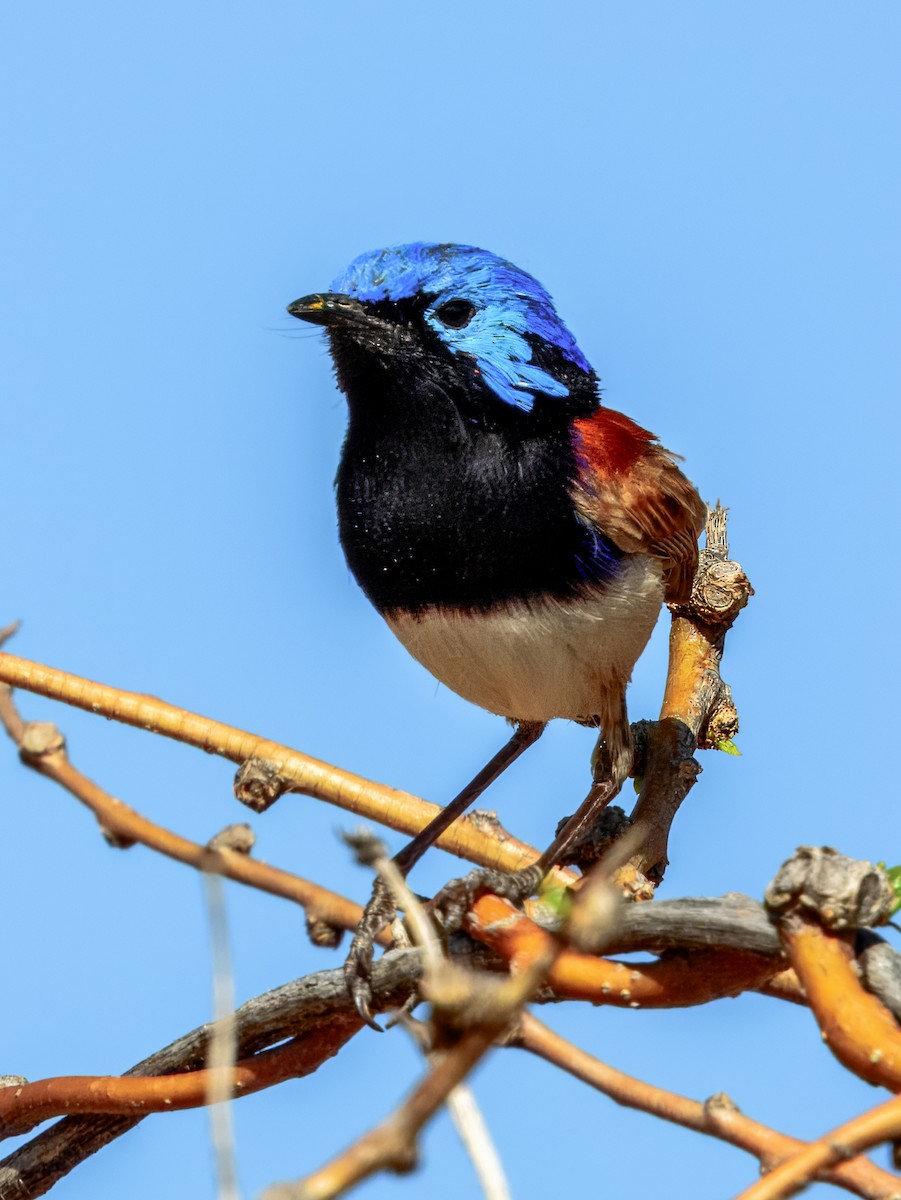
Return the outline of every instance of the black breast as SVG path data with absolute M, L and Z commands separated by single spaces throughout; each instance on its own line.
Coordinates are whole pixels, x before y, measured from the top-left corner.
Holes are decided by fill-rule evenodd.
M 615 574 L 621 554 L 612 544 L 577 518 L 568 495 L 575 468 L 567 418 L 520 412 L 505 404 L 490 416 L 450 400 L 440 389 L 423 388 L 421 378 L 415 397 L 349 396 L 351 419 L 336 483 L 341 541 L 351 571 L 370 600 L 382 612 L 399 609 L 416 611 L 432 605 L 478 610 L 539 595 L 569 596 L 589 581 L 601 585 Z

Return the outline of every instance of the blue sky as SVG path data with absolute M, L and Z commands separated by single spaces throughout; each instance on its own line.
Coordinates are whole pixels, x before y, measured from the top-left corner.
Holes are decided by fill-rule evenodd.
M 321 337 L 284 314 L 288 301 L 325 286 L 358 252 L 398 241 L 447 239 L 487 246 L 538 276 L 604 381 L 605 396 L 680 452 L 703 495 L 730 505 L 733 547 L 758 591 L 729 640 L 725 669 L 742 714 L 741 759 L 704 755 L 704 774 L 675 826 L 664 896 L 762 890 L 797 844 L 831 844 L 852 855 L 901 861 L 891 765 L 898 650 L 896 599 L 897 438 L 901 115 L 896 63 L 901 11 L 893 0 L 735 4 L 609 2 L 390 4 L 34 3 L 5 12 L 0 57 L 5 128 L 0 315 L 5 500 L 0 622 L 23 618 L 15 653 L 188 706 L 441 802 L 500 744 L 502 724 L 442 689 L 401 650 L 350 580 L 337 544 L 331 489 L 345 417 Z M 16 964 L 1 1004 L 0 1071 L 29 1075 L 117 1072 L 206 1018 L 211 1010 L 208 935 L 200 880 L 142 849 L 113 853 L 74 801 L 27 772 L 0 745 L 0 793 L 4 800 L 7 964 Z M 545 1014 L 557 1029 L 624 1069 L 698 1097 L 726 1090 L 749 1115 L 810 1137 L 876 1102 L 877 1094 L 832 1063 L 807 1012 L 748 996 L 695 1011 L 653 1014 L 568 1008 Z M 637 1155 L 665 1173 L 670 1200 L 721 1200 L 755 1178 L 754 1162 L 739 1152 L 625 1111 L 523 1056 L 496 1054 L 474 1080 L 518 1197 L 545 1194 L 559 1179 L 615 1197 L 634 1179 Z M 236 1105 L 239 1164 L 246 1193 L 312 1168 L 390 1108 L 421 1069 L 403 1036 L 360 1036 L 316 1077 Z M 77 765 L 145 814 L 199 840 L 247 814 L 231 798 L 231 767 L 173 744 L 22 696 L 25 716 L 60 721 Z M 205 1115 L 153 1118 L 58 1185 L 59 1197 L 215 1194 Z M 519 835 L 541 844 L 585 790 L 592 736 L 560 722 L 486 799 Z M 231 885 L 228 894 L 238 999 L 338 960 L 307 945 L 299 912 Z M 260 856 L 362 899 L 369 885 L 334 836 L 352 818 L 292 796 L 255 821 Z M 422 1174 L 371 1181 L 360 1196 L 474 1195 L 471 1172 L 444 1117 L 425 1136 Z M 629 703 L 633 717 L 655 715 L 666 669 L 664 624 L 637 669 Z M 425 892 L 455 872 L 454 862 L 435 852 L 413 878 Z

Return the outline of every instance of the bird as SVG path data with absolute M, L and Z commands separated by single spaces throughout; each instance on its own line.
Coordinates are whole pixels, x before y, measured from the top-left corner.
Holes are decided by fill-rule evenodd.
M 600 728 L 607 786 L 594 786 L 595 807 L 614 796 L 630 772 L 633 754 L 625 691 L 665 602 L 678 605 L 689 598 L 707 508 L 671 453 L 636 421 L 602 403 L 599 377 L 560 317 L 548 291 L 531 275 L 495 253 L 467 244 L 415 242 L 373 250 L 355 258 L 326 291 L 307 295 L 287 306 L 290 315 L 325 328 L 339 388 L 347 400 L 348 424 L 336 480 L 339 537 L 351 574 L 407 651 L 451 691 L 515 725 L 511 740 L 424 832 L 437 836 L 508 764 L 534 742 L 550 719 L 565 718 Z M 407 871 L 431 841 L 422 833 L 398 859 Z M 560 849 L 558 837 L 543 858 L 543 869 Z

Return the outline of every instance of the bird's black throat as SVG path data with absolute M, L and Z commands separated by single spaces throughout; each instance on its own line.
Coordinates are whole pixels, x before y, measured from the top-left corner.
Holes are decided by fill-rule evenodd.
M 350 570 L 370 600 L 381 611 L 419 611 L 431 606 L 483 611 L 509 601 L 545 596 L 570 597 L 590 582 L 601 585 L 616 573 L 620 551 L 578 519 L 569 495 L 577 469 L 570 422 L 598 405 L 594 385 L 569 401 L 539 396 L 529 413 L 497 399 L 463 363 L 441 364 L 431 353 L 407 353 L 386 368 L 381 356 L 333 335 L 331 341 L 340 384 L 348 399 L 350 420 L 336 482 L 340 537 Z

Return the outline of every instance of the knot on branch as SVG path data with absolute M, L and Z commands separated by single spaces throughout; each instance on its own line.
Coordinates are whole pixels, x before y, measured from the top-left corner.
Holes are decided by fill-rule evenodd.
M 356 830 L 348 831 L 341 831 L 340 835 L 346 846 L 353 852 L 356 862 L 361 866 L 373 868 L 380 861 L 388 858 L 388 850 L 386 844 L 367 826 L 360 826 Z
M 699 748 L 705 749 L 716 748 L 723 742 L 732 741 L 739 729 L 739 719 L 737 709 L 733 701 L 731 687 L 718 678 L 718 684 L 706 723 L 702 727 L 699 737 Z
M 722 627 L 723 632 L 731 626 L 741 609 L 745 607 L 754 590 L 740 564 L 729 559 L 727 531 L 727 509 L 718 503 L 708 510 L 705 532 L 706 544 L 699 554 L 699 561 L 689 602 L 684 605 L 669 605 L 673 613 L 704 624 Z
M 460 819 L 475 830 L 485 833 L 497 842 L 509 841 L 511 835 L 502 824 L 495 810 L 481 809 L 474 809 Z
M 99 819 L 98 822 L 99 828 L 102 836 L 107 845 L 114 849 L 121 850 L 127 850 L 133 847 L 136 843 L 136 839 L 123 834 L 112 828 Z
M 751 584 L 739 563 L 721 557 L 717 552 L 707 548 L 700 552 L 698 572 L 695 577 L 689 608 L 690 615 L 709 624 L 730 626 L 754 593 Z
M 274 764 L 270 761 L 258 758 L 250 758 L 240 765 L 236 773 L 233 788 L 236 799 L 258 813 L 265 812 L 288 788 L 288 783 L 279 774 Z
M 783 864 L 766 890 L 765 900 L 771 914 L 780 918 L 800 912 L 812 913 L 827 930 L 838 931 L 883 924 L 890 919 L 897 899 L 885 872 L 870 862 L 852 859 L 828 847 L 799 847 L 795 854 Z
M 321 917 L 308 915 L 306 921 L 306 930 L 311 943 L 318 948 L 327 949 L 336 949 L 341 943 L 343 936 L 343 930 Z
M 249 855 L 255 845 L 256 837 L 251 827 L 245 823 L 235 823 L 227 826 L 212 837 L 207 843 L 207 848 L 211 850 L 230 850 L 245 855 Z
M 21 760 L 30 766 L 42 758 L 65 752 L 65 738 L 56 725 L 48 722 L 29 722 L 24 726 L 19 743 L 19 752 Z
M 741 1113 L 739 1106 L 732 1099 L 729 1095 L 723 1092 L 719 1092 L 709 1096 L 703 1103 L 704 1111 L 706 1117 L 711 1117 L 718 1116 L 724 1113 Z

